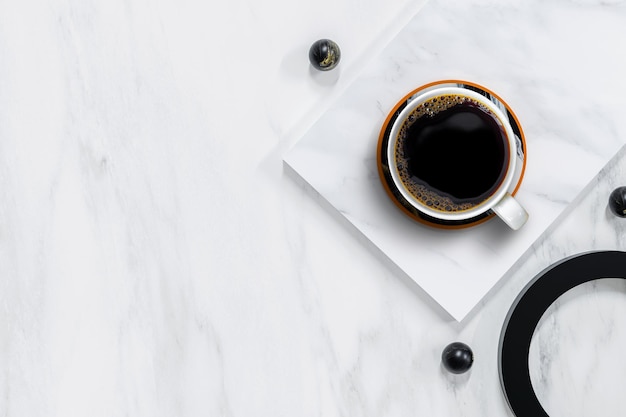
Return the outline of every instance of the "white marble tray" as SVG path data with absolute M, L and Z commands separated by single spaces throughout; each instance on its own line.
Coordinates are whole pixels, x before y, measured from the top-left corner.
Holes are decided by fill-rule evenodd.
M 568 9 L 571 16 L 562 16 L 553 5 L 537 1 L 511 6 L 499 3 L 486 5 L 483 13 L 470 21 L 464 18 L 467 12 L 462 0 L 429 2 L 353 83 L 285 157 L 286 164 L 307 182 L 376 247 L 380 254 L 413 280 L 456 320 L 462 320 L 480 301 L 617 151 L 626 139 L 626 128 L 619 124 L 623 116 L 618 104 L 626 89 L 620 78 L 626 70 L 626 57 L 603 48 L 605 36 L 626 38 L 626 8 L 608 5 L 612 10 L 592 16 L 584 8 Z M 529 222 L 519 231 L 513 232 L 496 219 L 470 229 L 455 231 L 440 231 L 418 224 L 404 215 L 387 197 L 378 178 L 375 156 L 378 134 L 388 112 L 406 93 L 423 84 L 440 79 L 464 79 L 481 84 L 499 94 L 518 116 L 526 137 L 528 159 L 525 177 L 517 196 L 530 214 Z M 584 30 L 575 22 L 586 22 Z

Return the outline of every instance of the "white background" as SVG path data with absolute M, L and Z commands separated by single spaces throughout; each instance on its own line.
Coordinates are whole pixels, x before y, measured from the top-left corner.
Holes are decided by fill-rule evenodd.
M 535 247 L 536 253 L 510 276 L 474 316 L 459 325 L 431 308 L 424 297 L 379 259 L 308 190 L 283 173 L 282 156 L 400 29 L 420 9 L 421 3 L 402 1 L 221 1 L 0 1 L 0 415 L 9 417 L 66 416 L 501 416 L 507 413 L 498 385 L 496 354 L 500 328 L 508 307 L 525 282 L 544 267 L 563 256 L 593 247 L 623 245 L 615 220 L 603 214 L 607 183 L 577 221 L 576 233 Z M 477 358 L 472 373 L 456 380 L 441 370 L 439 360 L 443 347 L 456 339 L 472 345 Z M 321 37 L 333 38 L 343 49 L 342 65 L 325 76 L 312 72 L 306 59 L 309 44 Z M 551 6 L 552 12 L 610 17 L 624 2 L 562 1 Z M 499 13 L 498 2 L 474 1 L 466 13 Z M 609 128 L 621 120 L 607 120 Z

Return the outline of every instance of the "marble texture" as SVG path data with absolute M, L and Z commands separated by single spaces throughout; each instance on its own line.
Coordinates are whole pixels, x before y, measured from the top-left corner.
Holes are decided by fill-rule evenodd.
M 319 196 L 298 184 L 283 169 L 282 158 L 314 120 L 334 104 L 358 75 L 376 64 L 374 58 L 422 6 L 423 2 L 358 0 L 288 2 L 284 0 L 214 2 L 29 0 L 0 3 L 0 417 L 144 416 L 155 417 L 338 416 L 507 416 L 499 387 L 496 358 L 499 331 L 510 304 L 529 279 L 556 259 L 592 248 L 624 249 L 624 224 L 604 215 L 604 194 L 625 179 L 612 171 L 593 183 L 574 210 L 528 253 L 461 324 L 431 306 L 429 299 L 383 260 L 359 233 L 353 233 Z M 527 56 L 532 49 L 516 31 L 525 26 L 544 28 L 542 42 L 561 42 L 585 21 L 605 21 L 604 35 L 618 34 L 624 2 L 606 1 L 503 2 L 476 0 L 460 3 L 433 0 L 425 6 L 437 9 L 458 7 L 469 22 L 483 15 L 516 17 L 493 38 L 478 30 L 460 37 L 442 36 L 439 43 L 462 42 L 461 55 L 477 51 L 485 60 L 507 59 L 508 54 Z M 596 94 L 617 104 L 622 85 L 614 85 L 610 75 L 622 71 L 620 44 L 594 45 L 581 34 L 557 57 L 543 50 L 532 77 L 520 84 L 488 83 L 510 100 L 526 89 L 538 99 L 555 99 L 561 92 L 548 89 L 570 57 L 587 47 L 579 86 L 587 98 Z M 549 138 L 557 150 L 562 136 L 579 138 L 592 131 L 578 131 L 575 121 L 583 115 L 595 119 L 598 148 L 624 137 L 620 112 L 603 113 L 583 99 L 565 102 L 570 114 L 550 106 L 548 115 L 570 123 L 563 135 L 539 122 L 547 115 L 525 110 L 523 126 Z M 386 76 L 395 78 L 404 71 L 417 71 L 429 79 L 440 69 L 480 81 L 478 62 L 450 67 L 451 58 L 432 44 L 415 47 L 420 63 L 400 62 Z M 342 48 L 342 63 L 330 78 L 310 72 L 307 54 L 311 41 L 323 37 L 335 39 Z M 469 343 L 477 357 L 470 375 L 452 379 L 439 365 L 442 348 L 456 339 Z M 581 322 L 558 312 L 554 320 L 564 343 Z M 484 49 L 502 37 L 521 47 L 498 57 Z M 616 59 L 605 77 L 596 77 L 599 56 Z M 615 382 L 618 378 L 597 361 L 601 383 Z M 541 354 L 554 357 L 556 344 L 539 342 Z M 592 346 L 590 360 L 604 360 L 601 343 Z M 544 390 L 545 400 L 567 407 L 562 398 Z M 583 372 L 571 381 L 589 392 Z M 543 378 L 549 382 L 560 365 L 555 361 Z M 624 340 L 618 331 L 612 332 L 614 342 Z
M 404 0 L 343 2 L 236 1 L 121 1 L 27 0 L 0 4 L 0 416 L 172 416 L 317 415 L 330 388 L 317 382 L 324 380 L 323 343 L 310 347 L 323 323 L 314 284 L 309 279 L 311 255 L 302 253 L 318 235 L 306 223 L 315 217 L 298 205 L 299 191 L 282 180 L 281 153 L 290 146 L 289 132 L 305 126 L 311 108 L 321 108 L 350 81 L 367 49 L 392 35 L 418 7 Z M 323 36 L 335 38 L 344 48 L 341 70 L 330 79 L 311 75 L 307 53 L 311 42 Z
M 285 157 L 286 163 L 325 199 L 381 252 L 381 257 L 412 279 L 447 312 L 457 320 L 462 320 L 497 283 L 614 154 L 626 140 L 626 127 L 617 123 L 621 117 L 620 97 L 625 93 L 621 78 L 626 68 L 626 54 L 611 47 L 610 39 L 626 38 L 626 9 L 622 3 L 593 8 L 556 5 L 551 2 L 478 2 L 442 1 L 427 4 L 367 68 Z M 518 117 L 526 136 L 527 167 L 517 198 L 530 214 L 529 222 L 520 231 L 512 232 L 496 219 L 472 228 L 458 231 L 443 231 L 416 224 L 397 209 L 384 192 L 377 174 L 375 155 L 379 132 L 388 113 L 399 100 L 415 88 L 438 79 L 456 79 L 473 81 L 492 90 L 506 101 Z M 580 30 L 580 21 L 585 21 L 585 31 Z

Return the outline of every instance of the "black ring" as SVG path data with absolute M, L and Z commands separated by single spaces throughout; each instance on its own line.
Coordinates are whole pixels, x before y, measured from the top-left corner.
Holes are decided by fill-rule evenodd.
M 603 251 L 582 254 L 567 258 L 549 267 L 536 276 L 520 293 L 509 311 L 501 333 L 499 351 L 499 371 L 502 388 L 509 405 L 516 417 L 549 417 L 537 398 L 532 386 L 528 364 L 528 358 L 532 336 L 538 323 L 545 312 L 562 294 L 583 283 L 604 278 L 626 278 L 626 252 L 614 251 Z

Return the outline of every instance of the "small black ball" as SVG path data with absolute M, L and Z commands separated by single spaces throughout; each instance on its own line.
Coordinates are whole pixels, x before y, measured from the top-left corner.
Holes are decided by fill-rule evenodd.
M 327 39 L 320 39 L 311 46 L 309 50 L 309 59 L 313 67 L 319 70 L 324 71 L 333 70 L 339 63 L 341 56 L 340 48 L 334 41 Z
M 619 217 L 626 217 L 626 186 L 622 186 L 617 188 L 613 190 L 609 197 L 609 207 L 612 213 Z
M 471 348 L 467 345 L 460 342 L 454 342 L 445 347 L 442 353 L 442 363 L 445 369 L 454 374 L 460 374 L 469 370 L 473 364 L 474 358 Z

